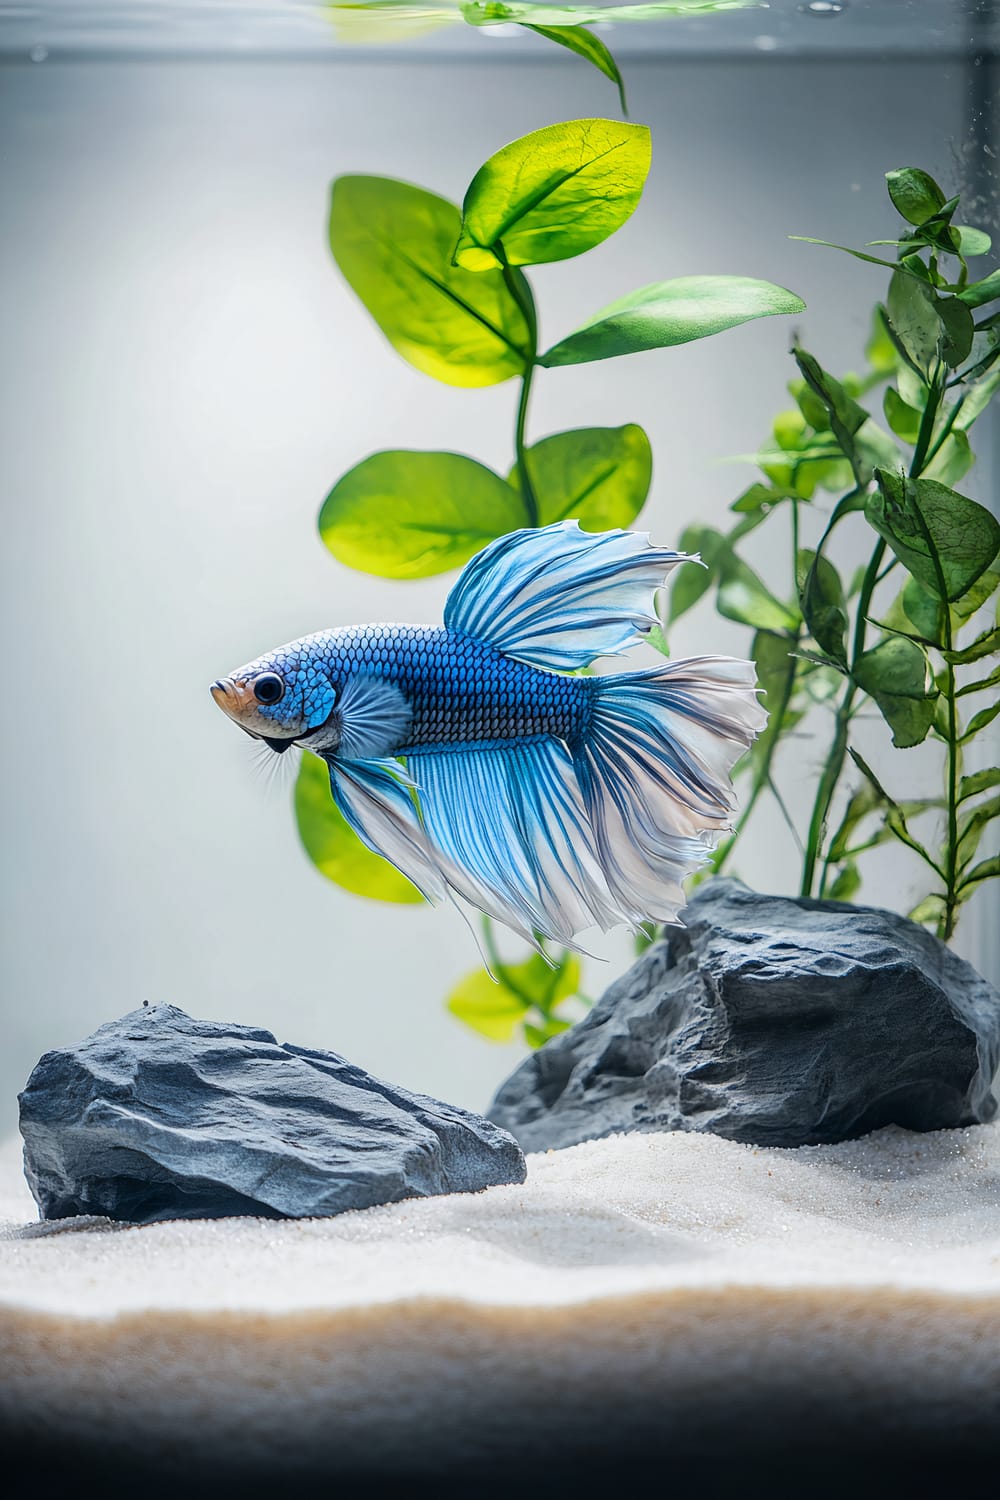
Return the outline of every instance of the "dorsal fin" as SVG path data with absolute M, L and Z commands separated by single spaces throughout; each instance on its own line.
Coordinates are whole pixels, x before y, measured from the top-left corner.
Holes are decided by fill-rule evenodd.
M 616 655 L 641 640 L 641 632 L 658 622 L 652 603 L 669 570 L 689 557 L 652 546 L 647 534 L 615 530 L 595 534 L 583 532 L 576 521 L 563 521 L 535 530 L 521 530 L 495 540 L 467 564 L 446 600 L 444 625 L 490 643 L 505 654 L 535 666 L 559 670 L 575 670 L 604 655 Z

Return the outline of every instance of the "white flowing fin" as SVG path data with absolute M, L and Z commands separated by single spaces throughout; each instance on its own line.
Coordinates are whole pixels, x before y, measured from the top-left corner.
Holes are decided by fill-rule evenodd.
M 509 656 L 538 667 L 566 671 L 581 668 L 599 656 L 616 655 L 641 640 L 643 631 L 657 623 L 653 599 L 671 568 L 690 559 L 684 554 L 653 547 L 647 534 L 615 530 L 594 534 L 583 532 L 576 521 L 563 521 L 535 530 L 521 530 L 495 540 L 468 563 L 447 598 L 444 625 L 487 642 Z
M 413 719 L 412 705 L 396 685 L 379 677 L 356 674 L 347 680 L 330 721 L 334 733 L 340 732 L 335 751 L 338 756 L 348 759 L 382 759 L 404 743 Z
M 368 848 L 381 855 L 407 876 L 428 901 L 435 903 L 447 897 L 447 884 L 436 853 L 430 845 L 417 815 L 410 778 L 397 760 L 341 760 L 337 757 L 327 757 L 332 798 L 352 829 Z
M 703 657 L 665 663 L 648 671 L 593 679 L 594 707 L 586 735 L 571 747 L 599 858 L 614 899 L 628 920 L 674 922 L 685 901 L 681 881 L 706 861 L 719 831 L 729 827 L 735 799 L 729 772 L 768 718 L 757 699 L 754 663 L 726 658 Z
M 533 944 L 535 929 L 572 947 L 574 933 L 597 924 L 606 930 L 622 921 L 597 859 L 592 833 L 569 755 L 559 741 L 549 738 L 410 752 L 406 760 L 416 785 L 423 827 L 441 858 L 441 867 L 450 886 L 475 906 L 502 921 Z

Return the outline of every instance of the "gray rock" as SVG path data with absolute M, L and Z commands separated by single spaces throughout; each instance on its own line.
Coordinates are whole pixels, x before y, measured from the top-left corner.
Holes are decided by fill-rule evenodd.
M 625 1131 L 682 1130 L 711 1132 L 743 1142 L 790 1147 L 849 1139 L 893 1123 L 919 1132 L 989 1121 L 997 1111 L 990 1085 L 1000 1059 L 1000 993 L 927 931 L 890 912 L 825 900 L 790 899 L 756 894 L 737 881 L 719 878 L 700 886 L 683 915 L 684 924 L 652 946 L 579 1024 L 555 1038 L 523 1063 L 500 1088 L 488 1113 L 531 1151 L 559 1148 Z
M 78 1046 L 48 1053 L 37 1064 L 20 1099 L 26 1175 L 44 1219 L 94 1214 L 139 1223 L 179 1218 L 248 1215 L 275 1217 L 327 1216 L 409 1198 L 468 1191 L 525 1180 L 525 1160 L 515 1141 L 496 1125 L 470 1112 L 379 1081 L 335 1054 L 278 1043 L 267 1030 L 195 1020 L 172 1005 L 138 1009 L 104 1026 Z

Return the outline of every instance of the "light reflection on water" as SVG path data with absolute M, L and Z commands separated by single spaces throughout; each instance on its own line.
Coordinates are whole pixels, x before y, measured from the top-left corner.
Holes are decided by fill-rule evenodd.
M 350 44 L 369 46 L 394 42 L 398 50 L 481 56 L 481 37 L 491 38 L 490 56 L 536 52 L 538 41 L 502 15 L 491 25 L 480 4 L 474 25 L 466 25 L 458 0 L 371 8 L 294 0 L 39 0 L 34 4 L 0 4 L 0 57 L 38 63 L 69 56 L 110 54 L 321 57 L 334 55 Z M 622 11 L 613 23 L 592 15 L 602 7 L 581 7 L 580 19 L 615 28 L 615 50 L 623 54 L 720 55 L 871 55 L 900 57 L 931 53 L 959 56 L 994 55 L 1000 48 L 1000 6 L 993 0 L 759 0 L 721 0 L 715 14 L 710 0 L 677 0 L 691 13 L 652 21 L 634 19 L 635 7 L 611 2 L 606 9 Z M 558 25 L 551 5 L 535 19 Z

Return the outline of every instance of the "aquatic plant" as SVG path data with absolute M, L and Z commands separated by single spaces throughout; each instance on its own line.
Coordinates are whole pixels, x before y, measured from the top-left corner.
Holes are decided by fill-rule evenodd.
M 652 0 L 632 5 L 539 4 L 529 0 L 451 0 L 447 3 L 426 3 L 422 0 L 355 0 L 351 3 L 331 0 L 326 9 L 341 40 L 366 44 L 399 41 L 461 23 L 482 29 L 517 26 L 572 52 L 595 67 L 617 86 L 623 115 L 628 113 L 624 83 L 618 64 L 604 41 L 588 28 L 588 24 L 643 23 L 755 7 L 765 0 Z
M 330 246 L 340 271 L 396 351 L 418 369 L 447 385 L 473 388 L 517 380 L 512 467 L 504 476 L 463 453 L 387 450 L 363 458 L 334 484 L 319 513 L 320 535 L 337 560 L 363 571 L 398 579 L 425 577 L 461 566 L 489 542 L 512 531 L 576 519 L 588 532 L 631 526 L 645 504 L 651 476 L 650 440 L 637 424 L 569 430 L 529 442 L 527 417 L 536 372 L 687 343 L 764 316 L 802 311 L 800 298 L 768 282 L 740 276 L 684 276 L 642 287 L 594 314 L 547 350 L 539 349 L 535 296 L 523 267 L 578 257 L 620 229 L 639 204 L 650 165 L 650 134 L 644 126 L 603 119 L 582 119 L 548 126 L 502 148 L 477 171 L 460 207 L 418 186 L 384 177 L 347 175 L 333 182 L 329 224 Z M 495 980 L 482 970 L 461 982 L 448 1001 L 452 1012 L 490 1037 L 510 1037 L 518 1028 L 535 1046 L 568 1024 L 558 1011 L 579 988 L 579 967 L 573 955 L 550 944 L 518 964 L 502 961 L 487 921 L 484 940 Z M 420 901 L 420 895 L 395 869 L 360 843 L 330 797 L 326 766 L 307 752 L 296 785 L 295 808 L 302 843 L 321 872 L 348 890 L 386 901 Z
M 788 386 L 796 405 L 775 418 L 771 440 L 753 459 L 764 475 L 733 503 L 736 520 L 729 532 L 694 526 L 681 535 L 680 547 L 700 551 L 708 571 L 687 570 L 672 587 L 669 620 L 675 621 L 712 588 L 718 613 L 754 628 L 752 650 L 770 714 L 769 726 L 743 763 L 750 787 L 734 832 L 716 851 L 714 870 L 729 868 L 761 796 L 775 797 L 801 847 L 801 894 L 851 899 L 861 887 L 860 857 L 890 840 L 903 843 L 935 878 L 909 915 L 949 940 L 964 902 L 1000 870 L 998 855 L 978 858 L 982 839 L 1000 814 L 1000 768 L 982 764 L 966 772 L 965 759 L 1000 712 L 1000 668 L 985 665 L 1000 649 L 997 609 L 999 524 L 987 509 L 954 489 L 974 462 L 970 431 L 1000 390 L 1000 310 L 1000 270 L 972 281 L 967 262 L 992 248 L 983 230 L 954 223 L 959 203 L 922 170 L 910 168 L 887 173 L 889 198 L 904 222 L 897 236 L 856 250 L 832 247 L 890 271 L 886 301 L 875 308 L 865 372 L 834 377 L 798 342 L 791 349 L 799 374 Z M 798 831 L 782 796 L 781 754 L 807 729 L 828 737 L 807 827 Z M 940 792 L 920 796 L 912 788 L 927 762 L 893 755 L 891 768 L 878 777 L 858 747 L 858 724 L 875 709 L 897 750 L 936 746 L 943 767 Z M 742 556 L 746 537 L 764 523 L 785 529 L 786 590 L 772 592 Z M 845 582 L 831 559 L 831 546 L 849 531 L 852 550 L 869 559 Z M 870 401 L 879 391 L 887 430 L 875 423 Z M 823 493 L 838 497 L 831 510 L 819 502 Z

